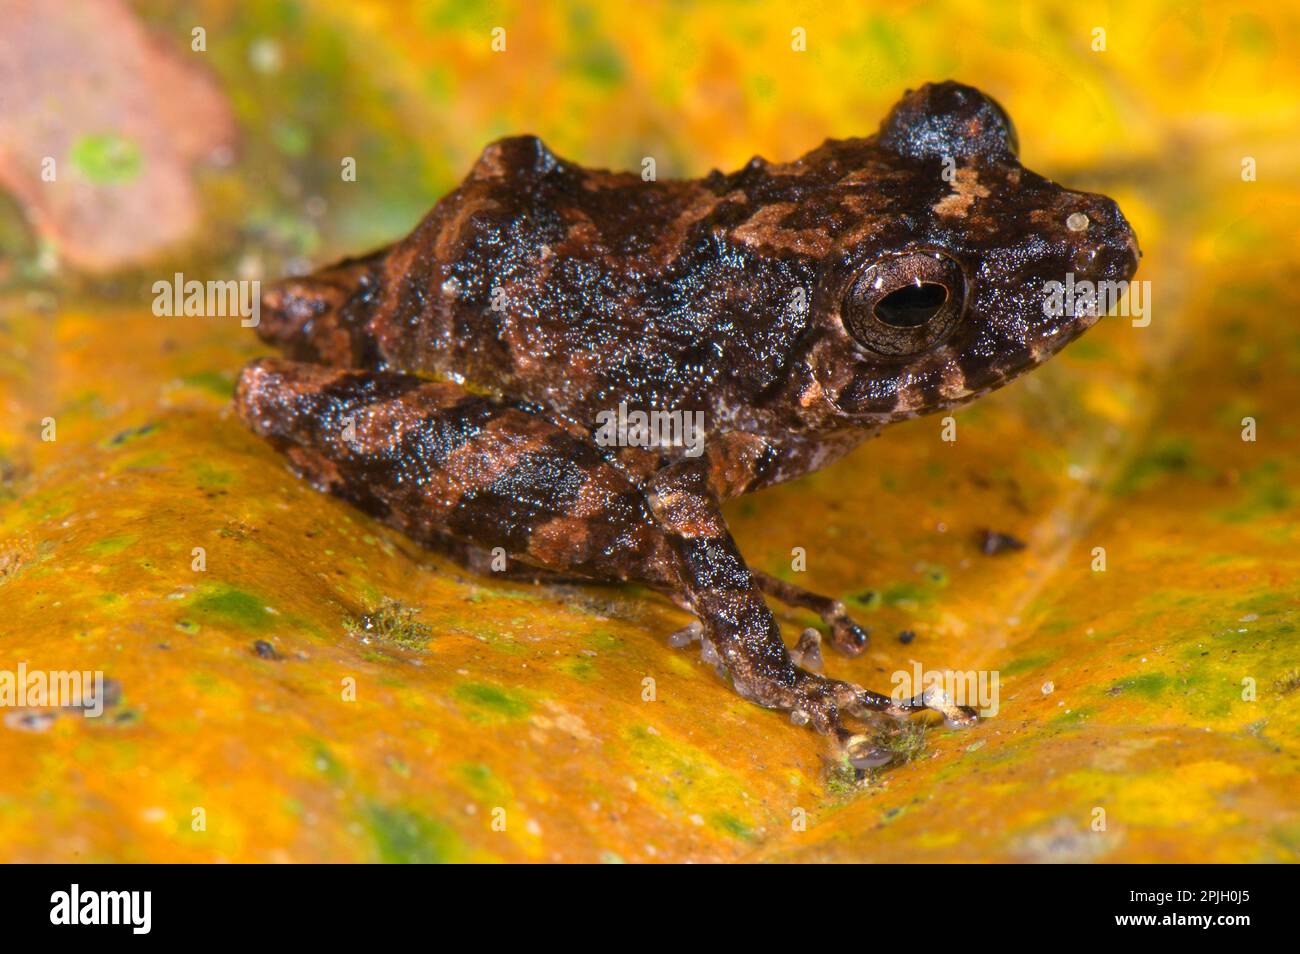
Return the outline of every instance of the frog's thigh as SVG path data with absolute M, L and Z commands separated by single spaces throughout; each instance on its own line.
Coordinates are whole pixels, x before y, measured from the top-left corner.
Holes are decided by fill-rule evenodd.
M 617 583 L 611 579 L 593 579 L 575 572 L 568 573 L 518 561 L 506 561 L 503 567 L 498 553 L 445 534 L 440 539 L 425 541 L 426 547 L 436 550 L 473 573 L 484 576 L 496 575 L 506 580 L 549 585 L 559 585 L 603 583 Z
M 599 578 L 632 579 L 665 588 L 676 588 L 677 560 L 648 510 L 643 492 L 591 444 L 535 414 L 494 402 L 451 383 L 429 382 L 403 374 L 356 371 L 265 358 L 245 368 L 235 397 L 241 415 L 252 429 L 285 453 L 294 468 L 318 486 L 354 503 L 417 540 L 435 545 L 449 537 L 530 565 Z

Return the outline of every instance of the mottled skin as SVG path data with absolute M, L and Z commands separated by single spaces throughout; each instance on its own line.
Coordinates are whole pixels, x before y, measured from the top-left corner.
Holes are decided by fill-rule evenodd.
M 1047 318 L 1042 308 L 1045 281 L 1129 279 L 1138 264 L 1135 238 L 1112 200 L 1064 189 L 1019 165 L 1012 125 L 997 104 L 972 88 L 944 82 L 906 94 L 873 137 L 829 141 L 797 161 L 779 165 L 756 158 L 738 172 L 691 181 L 646 182 L 638 175 L 589 170 L 556 157 L 535 137 L 514 137 L 489 145 L 462 185 L 440 201 L 408 237 L 385 249 L 279 285 L 264 296 L 261 334 L 289 356 L 256 360 L 243 371 L 236 402 L 246 423 L 286 453 L 296 471 L 428 545 L 449 550 L 480 569 L 497 546 L 530 572 L 640 582 L 662 590 L 699 617 L 695 631 L 741 695 L 848 741 L 844 716 L 934 708 L 963 723 L 971 716 L 939 696 L 900 701 L 807 671 L 792 660 L 762 593 L 821 613 L 839 650 L 860 653 L 867 639 L 841 604 L 748 569 L 719 512 L 722 500 L 821 468 L 891 422 L 960 405 L 1037 365 L 1089 327 L 1095 316 Z M 681 447 L 604 447 L 595 440 L 597 415 L 619 406 L 704 412 L 704 455 L 690 458 Z

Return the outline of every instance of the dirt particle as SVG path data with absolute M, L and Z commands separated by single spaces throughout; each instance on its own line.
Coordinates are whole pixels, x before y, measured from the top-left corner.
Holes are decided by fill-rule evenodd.
M 1025 549 L 1027 544 L 1012 535 L 988 529 L 982 529 L 979 533 L 978 543 L 981 553 L 987 556 L 993 556 Z

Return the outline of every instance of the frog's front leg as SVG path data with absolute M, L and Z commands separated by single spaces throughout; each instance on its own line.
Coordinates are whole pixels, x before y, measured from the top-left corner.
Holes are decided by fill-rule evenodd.
M 855 622 L 849 615 L 843 602 L 803 588 L 761 571 L 752 571 L 755 582 L 761 591 L 791 606 L 806 609 L 818 615 L 830 629 L 832 647 L 849 656 L 859 655 L 868 645 L 869 631 Z
M 685 601 L 695 613 L 739 694 L 762 705 L 787 711 L 796 723 L 808 723 L 846 743 L 852 735 L 842 718 L 876 710 L 900 717 L 922 708 L 939 709 L 952 723 L 969 724 L 973 715 L 936 694 L 903 701 L 809 672 L 794 663 L 781 638 L 778 625 L 764 601 L 755 575 L 748 569 L 725 524 L 716 497 L 716 466 L 711 477 L 709 466 L 700 460 L 685 460 L 672 464 L 655 474 L 646 490 L 650 508 L 681 560 L 680 579 Z
M 762 485 L 765 479 L 782 458 L 783 449 L 764 438 L 743 432 L 725 432 L 711 439 L 706 459 L 710 490 L 718 500 L 725 501 Z M 791 606 L 810 610 L 820 616 L 829 630 L 833 647 L 844 655 L 857 656 L 867 647 L 870 633 L 852 619 L 841 601 L 805 589 L 760 571 L 752 570 L 751 574 L 756 585 L 764 593 Z M 806 453 L 806 448 L 795 447 L 794 454 Z M 855 440 L 845 444 L 852 447 Z

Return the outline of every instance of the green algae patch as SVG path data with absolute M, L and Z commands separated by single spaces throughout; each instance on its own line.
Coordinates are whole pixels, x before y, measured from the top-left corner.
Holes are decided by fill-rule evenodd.
M 556 664 L 556 669 L 576 679 L 586 682 L 590 682 L 596 678 L 597 672 L 595 664 L 590 657 L 580 656 L 565 658 Z
M 115 449 L 125 446 L 154 433 L 158 430 L 159 426 L 155 421 L 146 424 L 127 428 L 116 432 L 101 442 L 100 446 L 106 449 Z
M 479 683 L 466 683 L 458 686 L 452 692 L 453 698 L 470 708 L 472 717 L 516 720 L 524 718 L 531 712 L 532 706 L 523 696 L 515 692 L 494 685 Z
M 369 832 L 373 838 L 379 861 L 387 863 L 414 864 L 440 864 L 464 860 L 463 847 L 451 828 L 444 823 L 405 808 L 373 803 L 367 806 L 364 816 Z
M 727 813 L 718 813 L 711 816 L 709 820 L 713 827 L 729 836 L 748 842 L 757 842 L 759 838 L 757 832 L 748 824 L 734 815 Z
M 928 726 L 926 722 L 919 718 L 908 720 L 892 726 L 887 725 L 878 738 L 878 743 L 893 754 L 895 764 L 903 764 L 914 761 L 922 755 L 926 749 L 927 743 Z
M 143 167 L 143 159 L 139 146 L 128 139 L 112 134 L 92 134 L 82 136 L 74 141 L 69 151 L 68 157 L 72 165 L 89 181 L 97 185 L 115 185 L 130 182 L 139 176 Z
M 235 380 L 233 374 L 212 370 L 208 370 L 184 376 L 181 380 L 183 384 L 191 388 L 202 391 L 224 400 L 229 400 L 235 392 Z
M 1106 690 L 1107 694 L 1113 695 L 1126 694 L 1130 693 L 1140 695 L 1149 700 L 1153 700 L 1161 696 L 1170 686 L 1171 682 L 1168 676 L 1162 673 L 1153 672 L 1116 681 Z
M 204 490 L 218 490 L 228 487 L 234 483 L 237 478 L 234 471 L 224 468 L 215 466 L 207 462 L 199 462 L 192 467 L 192 472 L 200 488 Z
M 137 541 L 137 536 L 128 534 L 103 538 L 85 547 L 84 552 L 95 557 L 105 557 L 114 556 L 121 553 Z
M 1018 658 L 1000 667 L 1000 676 L 1005 677 L 1016 676 L 1042 668 L 1049 665 L 1055 661 L 1057 657 L 1051 654 L 1042 653 Z
M 1269 460 L 1247 471 L 1240 478 L 1240 502 L 1215 512 L 1218 517 L 1228 523 L 1240 525 L 1266 519 L 1293 509 L 1297 500 L 1295 492 L 1288 482 L 1284 467 L 1280 461 Z
M 253 594 L 235 587 L 222 585 L 203 592 L 190 603 L 188 616 L 196 617 L 197 623 L 212 623 L 259 632 L 272 628 L 275 623 L 274 615 L 267 610 L 267 603 Z
M 473 796 L 485 804 L 493 806 L 504 806 L 512 800 L 510 786 L 494 773 L 491 767 L 484 763 L 474 762 L 457 765 L 455 771 L 457 776 Z
M 1166 477 L 1191 473 L 1197 466 L 1194 446 L 1189 438 L 1178 437 L 1161 439 L 1148 450 L 1144 450 L 1134 457 L 1123 474 L 1111 488 L 1116 495 L 1125 496 L 1150 488 Z

